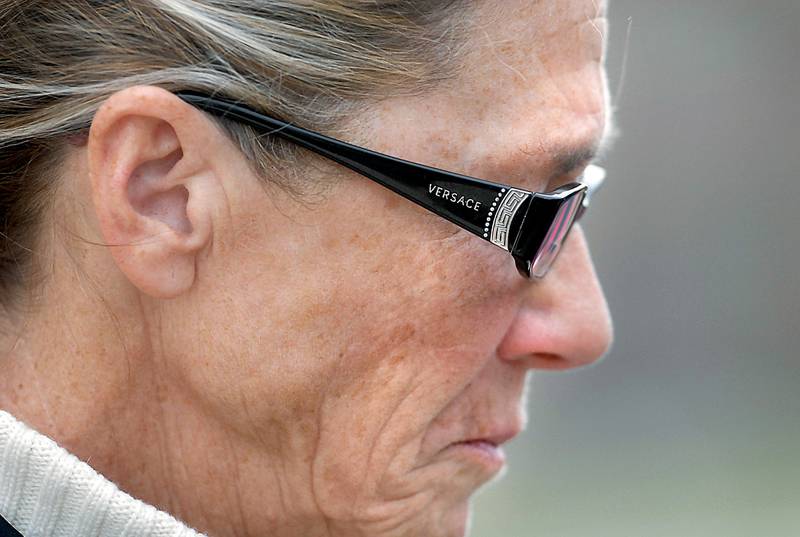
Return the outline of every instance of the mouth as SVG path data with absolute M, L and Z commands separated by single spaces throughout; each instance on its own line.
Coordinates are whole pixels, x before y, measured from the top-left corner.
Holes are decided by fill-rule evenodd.
M 506 456 L 502 447 L 490 441 L 483 439 L 477 439 L 457 442 L 449 445 L 444 451 L 446 455 L 455 457 L 473 465 L 480 467 L 482 470 L 491 475 L 500 471 L 506 465 Z
M 444 449 L 444 453 L 457 457 L 482 468 L 489 474 L 494 474 L 500 471 L 506 464 L 506 456 L 502 446 L 506 442 L 518 434 L 519 430 L 515 428 L 488 435 L 459 441 L 451 443 Z

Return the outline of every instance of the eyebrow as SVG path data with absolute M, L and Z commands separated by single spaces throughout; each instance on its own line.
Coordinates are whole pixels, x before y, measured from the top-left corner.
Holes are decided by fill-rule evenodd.
M 616 125 L 609 119 L 609 124 L 600 138 L 573 146 L 560 147 L 552 152 L 552 172 L 548 178 L 548 183 L 552 182 L 561 177 L 569 175 L 602 157 L 608 152 L 613 145 L 617 137 Z
M 561 176 L 569 175 L 597 158 L 599 151 L 597 143 L 591 143 L 569 148 L 558 149 L 553 157 L 554 166 L 549 180 L 554 180 Z

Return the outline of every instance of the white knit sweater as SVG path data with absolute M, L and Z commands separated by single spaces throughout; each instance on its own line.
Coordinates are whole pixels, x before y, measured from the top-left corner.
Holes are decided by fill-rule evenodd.
M 47 437 L 28 427 L 6 412 L 0 411 L 0 514 L 26 537 L 203 537 L 171 516 L 122 492 L 112 483 Z

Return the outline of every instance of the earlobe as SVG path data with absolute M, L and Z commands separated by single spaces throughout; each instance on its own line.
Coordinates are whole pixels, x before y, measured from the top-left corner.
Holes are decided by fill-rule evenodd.
M 194 284 L 197 256 L 211 240 L 211 192 L 215 178 L 205 150 L 209 126 L 202 114 L 165 90 L 153 87 L 136 87 L 119 92 L 108 99 L 96 114 L 90 132 L 87 148 L 93 202 L 103 236 L 117 265 L 131 283 L 144 293 L 159 298 L 173 298 L 186 292 Z

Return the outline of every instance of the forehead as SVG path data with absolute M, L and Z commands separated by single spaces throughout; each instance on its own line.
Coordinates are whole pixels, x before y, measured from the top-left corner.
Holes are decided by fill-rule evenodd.
M 526 65 L 525 60 L 533 56 L 548 64 L 568 62 L 573 67 L 582 65 L 586 59 L 599 59 L 602 54 L 606 30 L 605 25 L 606 5 L 595 0 L 487 0 L 479 4 L 469 37 L 473 60 L 483 60 L 480 65 L 487 67 L 491 66 L 490 56 L 519 63 L 518 67 L 523 75 L 541 75 L 546 74 L 536 70 L 534 65 Z
M 598 0 L 487 0 L 480 3 L 466 39 L 466 50 L 456 78 L 437 90 L 420 97 L 386 101 L 377 109 L 375 131 L 381 133 L 370 145 L 376 149 L 405 158 L 487 179 L 508 182 L 520 181 L 533 169 L 544 170 L 553 164 L 554 155 L 564 154 L 565 149 L 590 147 L 599 143 L 607 127 L 607 92 L 602 62 L 606 32 L 605 3 Z

